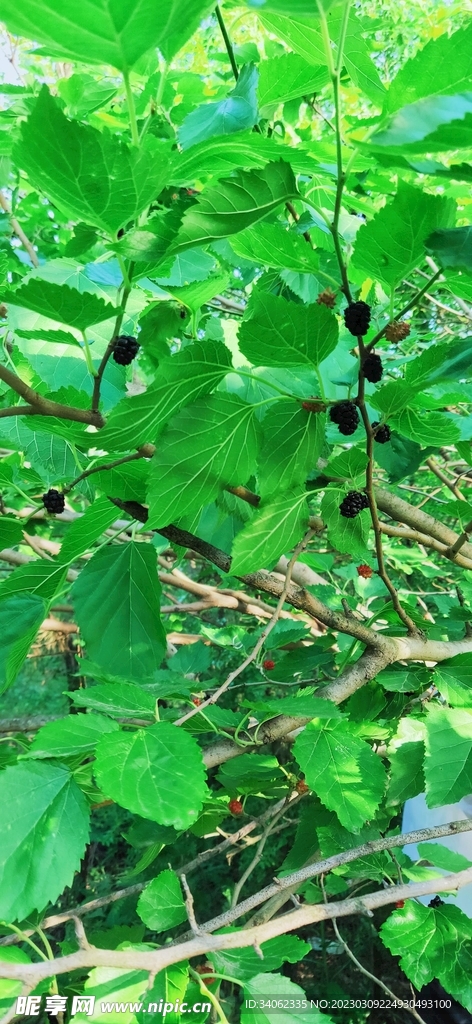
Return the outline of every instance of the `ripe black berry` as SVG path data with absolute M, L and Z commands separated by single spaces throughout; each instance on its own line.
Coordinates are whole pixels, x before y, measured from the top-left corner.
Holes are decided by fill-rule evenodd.
M 364 493 L 355 491 L 350 491 L 344 498 L 339 507 L 340 513 L 344 518 L 354 518 L 364 509 L 369 508 L 369 503 L 367 497 Z
M 390 427 L 386 424 L 379 426 L 378 421 L 374 421 L 371 425 L 372 429 L 376 431 L 374 438 L 378 443 L 385 444 L 390 440 L 391 436 L 391 432 Z
M 353 402 L 346 400 L 337 403 L 330 407 L 330 420 L 338 425 L 339 432 L 346 436 L 350 435 L 354 433 L 359 423 L 359 414 L 356 406 Z
M 438 896 L 437 895 L 429 902 L 428 906 L 434 908 L 438 908 L 444 905 L 444 901 Z
M 349 304 L 344 311 L 344 317 L 345 325 L 352 335 L 357 336 L 366 334 L 369 327 L 371 316 L 371 310 L 368 304 L 362 301 L 358 301 Z
M 381 358 L 377 355 L 372 353 L 367 356 L 362 365 L 362 372 L 364 377 L 371 383 L 377 383 L 381 380 L 383 373 L 383 368 Z
M 48 512 L 52 514 L 59 514 L 63 512 L 65 507 L 65 499 L 62 493 L 55 489 L 49 489 L 42 497 L 43 505 Z
M 116 338 L 115 344 L 113 350 L 113 358 L 116 363 L 123 366 L 129 365 L 137 355 L 140 346 L 137 340 L 131 336 L 122 335 Z

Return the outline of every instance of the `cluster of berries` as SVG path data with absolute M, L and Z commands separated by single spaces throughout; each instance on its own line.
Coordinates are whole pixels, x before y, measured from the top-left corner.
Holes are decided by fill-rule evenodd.
M 363 510 L 369 508 L 369 502 L 367 497 L 363 492 L 350 491 L 343 499 L 339 507 L 340 515 L 349 519 L 354 518 Z
M 65 505 L 65 499 L 63 494 L 54 488 L 50 488 L 46 493 L 42 495 L 42 499 L 44 507 L 49 514 L 60 514 L 64 511 Z
M 123 366 L 127 366 L 133 361 L 137 354 L 140 346 L 136 338 L 125 335 L 121 335 L 116 338 L 113 350 L 113 358 L 116 363 Z
M 444 901 L 437 895 L 436 896 L 432 898 L 428 905 L 429 907 L 437 909 L 442 906 L 444 905 Z
M 371 318 L 371 310 L 369 305 L 362 301 L 350 302 L 344 311 L 344 318 L 345 326 L 353 336 L 357 337 L 365 335 L 368 331 Z

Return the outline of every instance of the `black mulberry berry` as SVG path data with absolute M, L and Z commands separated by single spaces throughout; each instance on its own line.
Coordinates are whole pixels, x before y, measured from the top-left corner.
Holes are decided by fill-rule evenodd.
M 55 489 L 49 489 L 47 493 L 43 494 L 42 499 L 45 509 L 52 514 L 59 514 L 63 512 L 65 507 L 65 499 L 62 493 Z
M 377 383 L 381 380 L 383 373 L 383 368 L 381 359 L 377 354 L 370 353 L 362 364 L 362 371 L 364 378 L 368 380 L 371 383 Z
M 428 906 L 434 908 L 438 908 L 444 905 L 444 901 L 437 895 L 429 902 Z
M 352 335 L 358 337 L 366 334 L 369 327 L 371 316 L 371 310 L 369 305 L 362 301 L 358 301 L 349 304 L 344 311 L 344 317 L 345 325 Z
M 350 491 L 344 498 L 339 507 L 340 514 L 346 518 L 354 518 L 364 509 L 368 508 L 369 506 L 368 498 L 364 493 L 355 491 Z
M 379 426 L 378 421 L 374 421 L 371 425 L 373 431 L 377 430 L 373 439 L 379 443 L 384 444 L 390 440 L 391 436 L 391 431 L 390 427 L 386 424 Z
M 337 424 L 340 433 L 346 436 L 351 435 L 355 432 L 359 423 L 359 414 L 356 405 L 348 399 L 337 403 L 330 407 L 330 417 L 331 421 Z
M 116 363 L 123 366 L 129 365 L 137 355 L 140 346 L 135 337 L 123 335 L 118 337 L 117 336 L 113 350 L 113 358 Z

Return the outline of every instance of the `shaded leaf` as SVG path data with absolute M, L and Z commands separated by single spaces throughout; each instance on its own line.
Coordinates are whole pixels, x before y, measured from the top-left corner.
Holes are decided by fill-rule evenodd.
M 3 836 L 0 854 L 0 917 L 10 921 L 23 920 L 35 910 L 41 911 L 50 903 L 54 903 L 66 885 L 70 885 L 75 872 L 79 867 L 88 837 L 89 813 L 86 800 L 70 773 L 60 765 L 24 762 L 13 767 L 7 767 L 3 773 Z
M 121 547 L 106 547 L 96 552 L 82 571 L 73 586 L 72 595 L 77 618 L 90 658 L 109 673 L 128 680 L 151 680 L 161 661 L 165 650 L 165 633 L 160 618 L 160 586 L 157 574 L 157 563 L 155 549 L 146 545 L 131 542 Z

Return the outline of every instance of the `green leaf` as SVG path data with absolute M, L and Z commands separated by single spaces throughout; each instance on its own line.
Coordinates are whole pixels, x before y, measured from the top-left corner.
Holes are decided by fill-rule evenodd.
M 224 487 L 245 484 L 254 469 L 257 446 L 258 427 L 255 418 L 255 408 L 234 395 L 218 394 L 198 401 L 178 413 L 170 422 L 160 437 L 158 448 L 152 460 L 148 498 L 149 506 L 148 526 L 155 529 L 168 525 L 175 519 L 195 512 L 213 500 Z
M 445 905 L 437 909 L 424 906 L 414 900 L 407 900 L 403 908 L 393 912 L 382 926 L 380 932 L 381 939 L 393 955 L 401 956 L 400 966 L 418 990 L 434 978 L 438 979 L 451 995 L 455 994 L 468 1009 L 472 1004 L 472 991 L 470 970 L 472 945 L 470 920 L 457 906 Z
M 269 700 L 261 702 L 250 702 L 251 709 L 264 713 L 264 717 L 282 714 L 290 716 L 305 718 L 326 718 L 335 719 L 341 717 L 341 713 L 336 705 L 323 698 L 305 694 L 302 690 L 298 695 L 291 697 L 285 697 L 275 700 Z
M 90 658 L 110 674 L 129 680 L 151 680 L 162 659 L 165 649 L 165 633 L 160 618 L 160 586 L 157 573 L 156 549 L 143 544 L 130 542 L 120 547 L 104 547 L 96 553 L 81 572 L 72 589 L 72 596 L 77 618 Z
M 64 284 L 60 285 L 31 276 L 28 281 L 19 288 L 6 294 L 5 298 L 9 304 L 32 310 L 52 320 L 67 324 L 82 332 L 91 325 L 116 316 L 118 309 L 98 296 L 90 292 L 81 292 Z M 54 339 L 50 337 L 45 340 L 55 340 L 63 343 L 64 339 L 60 337 Z M 40 332 L 42 337 L 45 332 Z M 67 334 L 67 338 L 73 337 Z
M 25 591 L 37 595 L 45 600 L 52 599 L 61 588 L 64 582 L 66 574 L 66 567 L 42 560 L 37 560 L 28 563 L 15 569 L 8 578 L 0 583 L 0 600 L 13 595 L 23 595 Z
M 237 255 L 263 265 L 279 269 L 288 269 L 304 273 L 315 273 L 319 265 L 319 257 L 302 236 L 277 224 L 262 223 L 255 227 L 249 228 L 235 235 L 231 240 L 231 247 Z
M 50 342 L 54 344 L 63 344 L 72 345 L 80 348 L 81 346 L 77 338 L 69 332 L 58 329 L 57 330 L 51 329 L 24 330 L 15 326 L 15 336 L 29 340 L 37 340 Z M 12 304 L 12 299 L 9 303 Z
M 142 921 L 153 931 L 162 932 L 181 924 L 186 918 L 186 909 L 178 876 L 171 870 L 164 870 L 146 886 L 138 901 L 137 912 Z
M 428 807 L 434 807 L 457 802 L 472 791 L 472 714 L 463 709 L 451 709 L 430 705 L 426 721 L 426 755 L 425 764 L 426 796 Z
M 414 387 L 400 379 L 400 380 L 391 381 L 384 385 L 369 396 L 369 403 L 382 412 L 387 419 L 401 412 L 408 404 L 414 400 L 416 392 Z
M 48 723 L 38 731 L 28 752 L 31 757 L 40 758 L 47 758 L 52 757 L 63 758 L 78 754 L 83 755 L 93 751 L 104 733 L 115 732 L 118 728 L 117 724 L 104 717 L 94 714 L 74 715 Z
M 285 17 L 282 13 L 266 14 L 266 8 L 262 7 L 259 17 L 265 28 L 274 33 L 286 42 L 288 46 L 308 62 L 315 65 L 326 66 L 326 59 L 319 22 L 313 18 L 313 7 L 303 15 L 294 13 L 291 4 L 285 4 Z M 385 96 L 385 89 L 369 53 L 369 48 L 362 36 L 362 28 L 355 18 L 351 16 L 346 33 L 343 54 L 343 63 L 353 82 L 378 106 L 383 104 Z M 331 37 L 334 41 L 339 38 L 341 29 L 341 18 L 335 10 L 329 17 L 329 28 Z
M 2 815 L 3 835 L 0 853 L 0 917 L 9 921 L 24 920 L 35 910 L 42 911 L 48 903 L 54 903 L 65 887 L 71 884 L 74 874 L 78 870 L 88 837 L 89 813 L 86 800 L 69 772 L 59 765 L 24 762 L 13 767 L 7 767 L 3 773 L 2 790 L 4 803 Z
M 405 382 L 413 388 L 429 386 L 445 380 L 455 381 L 469 377 L 472 358 L 472 336 L 461 340 L 441 344 L 435 343 L 428 349 L 422 352 L 421 355 L 406 364 L 405 373 Z
M 419 722 L 410 716 L 399 721 L 397 732 L 390 745 L 389 752 L 391 771 L 387 803 L 402 804 L 407 800 L 425 791 L 424 777 L 424 762 L 425 750 L 424 737 L 425 731 L 423 722 Z M 380 683 L 384 673 L 380 673 L 378 677 Z M 403 675 L 391 671 L 390 675 Z M 411 688 L 416 689 L 415 684 L 410 684 Z
M 241 69 L 236 85 L 224 99 L 200 105 L 190 112 L 181 125 L 178 135 L 179 141 L 184 150 L 213 137 L 228 135 L 253 127 L 258 119 L 257 94 L 258 71 L 255 64 L 246 64 Z
M 472 25 L 468 24 L 449 36 L 445 33 L 435 40 L 430 40 L 424 48 L 405 64 L 391 84 L 386 97 L 386 110 L 391 112 L 410 104 L 421 98 L 434 95 L 438 96 L 464 92 L 472 86 L 472 75 L 470 63 L 470 55 L 472 44 Z
M 449 849 L 440 843 L 426 842 L 422 843 L 418 843 L 417 849 L 420 858 L 428 861 L 434 866 L 449 872 L 458 872 L 472 866 L 472 862 L 468 858 L 457 852 Z
M 326 306 L 317 304 L 306 306 L 287 301 L 280 297 L 255 289 L 248 304 L 239 333 L 239 349 L 253 365 L 278 366 L 315 366 L 324 360 L 336 347 L 338 339 L 338 327 L 336 317 Z
M 265 11 L 263 7 L 258 13 L 260 22 L 268 31 L 276 35 L 281 39 L 294 51 L 310 63 L 317 66 L 326 66 L 326 57 L 319 25 L 312 17 L 310 20 L 310 13 L 313 14 L 313 8 L 307 17 L 295 17 L 291 11 L 285 15 L 277 13 L 273 14 Z
M 188 733 L 166 722 L 160 722 L 144 730 L 116 735 L 105 736 L 97 748 L 95 772 L 99 787 L 107 796 L 134 813 L 162 824 L 185 830 L 197 819 L 206 793 L 205 774 L 201 751 L 195 739 Z
M 176 252 L 222 238 L 229 236 L 261 220 L 287 200 L 298 196 L 295 178 L 290 165 L 283 160 L 267 164 L 262 171 L 237 171 L 232 178 L 222 179 L 215 185 L 205 190 L 198 202 L 188 208 L 184 215 L 181 228 L 175 242 L 170 245 L 169 253 Z
M 332 546 L 341 553 L 351 554 L 353 558 L 365 558 L 368 554 L 368 540 L 371 520 L 369 509 L 362 510 L 353 520 L 341 516 L 339 509 L 346 492 L 337 488 L 329 487 L 325 492 L 321 505 L 321 514 L 327 526 L 329 541 Z
M 329 722 L 325 724 L 309 723 L 295 741 L 294 754 L 305 776 L 307 784 L 317 794 L 328 809 L 335 811 L 342 825 L 354 832 L 358 832 L 367 819 L 373 818 L 383 795 L 386 781 L 384 767 L 369 745 L 349 731 L 349 726 L 343 722 Z
M 117 717 L 155 720 L 156 699 L 152 694 L 138 686 L 130 683 L 109 683 L 69 692 L 67 694 L 77 706 L 86 707 L 110 716 Z
M 371 144 L 375 146 L 398 147 L 409 146 L 412 150 L 417 149 L 413 144 L 425 139 L 425 146 L 420 147 L 421 151 L 432 143 L 432 152 L 436 149 L 434 142 L 436 129 L 442 125 L 460 121 L 468 114 L 472 112 L 472 93 L 466 93 L 461 95 L 428 97 L 403 107 L 390 120 L 387 126 L 376 133 L 371 138 Z M 433 140 L 428 140 L 431 134 Z
M 69 216 L 96 226 L 113 235 L 149 205 L 167 182 L 169 163 L 166 145 L 148 136 L 139 150 L 128 146 L 118 137 L 66 119 L 44 85 L 29 117 L 21 126 L 21 139 L 16 148 L 16 160 L 27 173 L 33 185 L 42 191 Z
M 254 949 L 249 948 L 233 949 L 209 954 L 209 959 L 213 965 L 215 972 L 232 976 L 244 982 L 248 981 L 261 973 L 261 966 L 267 972 L 274 971 L 285 962 L 298 963 L 310 950 L 309 944 L 296 936 L 286 935 L 270 940 L 261 944 L 263 955 L 263 963 Z M 223 929 L 219 934 L 235 931 L 237 929 Z
M 0 517 L 0 551 L 7 547 L 15 546 L 23 540 L 23 523 L 10 514 L 5 514 Z
M 229 273 L 221 273 L 211 276 L 203 281 L 196 281 L 182 287 L 177 287 L 169 286 L 168 289 L 171 295 L 179 302 L 193 312 L 195 312 L 208 303 L 213 297 L 219 293 L 224 293 L 227 289 L 230 283 L 230 277 Z
M 299 1008 L 292 1010 L 287 1008 L 283 1009 L 283 1015 L 277 1005 L 279 1001 L 285 1007 L 305 1005 L 307 998 L 305 991 L 286 977 L 279 974 L 258 974 L 246 983 L 244 987 L 245 1000 L 241 1014 L 241 1024 L 279 1024 L 282 1015 L 285 1024 L 333 1024 L 333 1018 L 311 1007 L 304 1010 Z
M 463 660 L 463 656 L 459 656 L 441 663 L 435 668 L 434 677 L 435 684 L 448 703 L 454 707 L 472 708 L 472 675 L 469 657 Z M 470 512 L 466 520 L 471 518 Z
M 460 439 L 460 431 L 455 422 L 438 412 L 427 413 L 422 411 L 418 412 L 410 408 L 406 408 L 400 413 L 390 418 L 390 425 L 401 434 L 410 439 L 424 445 L 431 445 L 436 447 L 451 444 Z
M 62 564 L 69 564 L 90 548 L 93 544 L 113 523 L 117 517 L 117 509 L 107 498 L 101 497 L 94 501 L 86 510 L 84 514 L 70 525 L 61 546 L 61 550 L 58 559 Z
M 4 692 L 15 680 L 21 666 L 25 659 L 31 644 L 46 614 L 46 606 L 44 600 L 36 594 L 24 593 L 18 593 L 3 598 L 0 602 L 0 634 L 1 638 L 0 651 L 0 693 Z
M 426 240 L 426 245 L 435 255 L 442 266 L 457 269 L 472 270 L 472 227 L 468 226 L 445 230 L 436 230 Z
M 286 53 L 281 56 L 262 61 L 259 66 L 259 83 L 258 90 L 259 104 L 262 111 L 264 107 L 284 102 L 317 92 L 329 81 L 329 75 L 325 65 L 314 66 L 295 53 Z
M 344 477 L 353 479 L 363 473 L 368 465 L 368 459 L 364 451 L 359 448 L 353 447 L 335 457 L 328 463 L 327 474 L 331 477 Z
M 299 485 L 304 484 L 309 473 L 315 468 L 324 443 L 325 425 L 325 415 L 308 413 L 295 403 L 285 401 L 275 403 L 264 418 L 262 426 L 264 441 L 259 457 L 258 480 L 258 492 L 263 499 L 275 494 L 294 489 Z
M 454 202 L 448 198 L 429 194 L 401 181 L 395 198 L 378 212 L 370 222 L 359 229 L 354 247 L 353 262 L 357 269 L 382 282 L 390 288 L 395 287 L 424 257 L 425 239 L 437 228 L 449 225 L 454 218 Z
M 0 978 L 0 1010 L 4 1016 L 8 1011 L 12 1011 L 13 1007 L 16 1002 L 16 997 L 21 994 L 23 987 L 23 983 L 12 979 Z M 9 964 L 30 964 L 31 960 L 23 950 L 17 947 L 2 947 L 0 950 L 0 961 Z
M 309 174 L 313 173 L 317 165 L 313 157 L 302 147 L 293 148 L 275 140 L 255 133 L 241 133 L 235 136 L 212 139 L 193 147 L 185 153 L 173 152 L 170 179 L 173 185 L 187 187 L 190 182 L 196 182 L 207 176 L 218 177 L 232 172 L 238 167 L 247 168 L 264 168 L 268 163 L 282 159 L 288 160 L 295 171 Z
M 54 0 L 45 0 L 39 7 L 35 0 L 24 0 L 20 7 L 11 0 L 6 0 L 2 7 L 2 19 L 13 33 L 43 43 L 54 55 L 58 54 L 67 59 L 87 63 L 110 64 L 123 72 L 130 68 L 151 48 L 158 46 L 167 59 L 173 57 L 197 28 L 200 20 L 212 9 L 213 4 L 205 0 L 161 0 L 157 19 L 154 0 L 96 0 L 79 7 L 71 0 L 66 0 L 61 4 L 60 17 Z
M 309 512 L 305 492 L 301 493 L 293 492 L 278 495 L 264 506 L 264 502 L 254 517 L 237 536 L 233 544 L 231 568 L 232 575 L 240 576 L 264 568 L 271 569 L 281 555 L 291 550 L 303 537 L 308 528 Z
M 101 1013 L 100 1002 L 90 1017 L 89 1012 L 80 1011 L 71 1018 L 75 1024 L 85 1024 L 90 1020 L 97 1024 L 103 1024 L 105 1018 L 109 1024 L 135 1024 L 137 1018 L 130 1007 L 146 994 L 146 999 L 149 994 L 146 990 L 148 976 L 147 972 L 125 968 L 96 967 L 91 970 L 83 985 L 83 996 L 93 996 L 97 993 L 111 1001 L 114 1009 Z M 129 940 L 120 944 L 121 948 L 139 949 L 150 952 L 153 947 L 144 943 L 139 943 L 132 944 Z M 102 935 L 108 938 L 114 929 L 107 929 Z
M 204 344 L 197 342 L 161 362 L 153 384 L 143 394 L 124 399 L 112 412 L 104 430 L 100 432 L 100 444 L 106 450 L 118 450 L 133 449 L 144 442 L 154 442 L 167 421 L 179 410 L 215 388 L 232 367 L 230 350 L 219 342 L 206 341 Z

